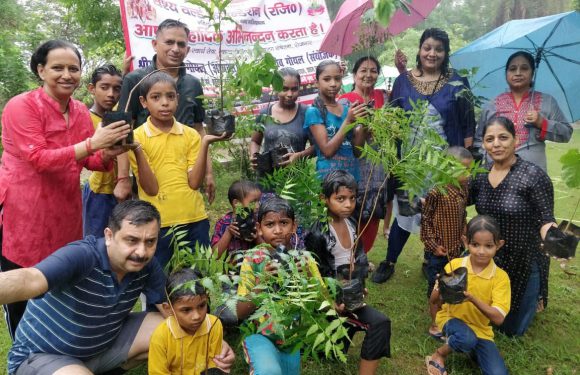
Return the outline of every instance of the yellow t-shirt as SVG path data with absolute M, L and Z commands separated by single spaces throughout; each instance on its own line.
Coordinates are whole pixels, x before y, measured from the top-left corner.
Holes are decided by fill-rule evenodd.
M 159 190 L 157 196 L 148 196 L 139 184 L 139 198 L 152 204 L 159 210 L 161 217 L 161 227 L 165 227 L 196 222 L 207 218 L 203 198 L 199 190 L 192 190 L 188 183 L 188 171 L 192 169 L 199 155 L 201 144 L 201 138 L 197 131 L 174 120 L 174 125 L 169 132 L 165 133 L 154 126 L 148 117 L 147 122 L 134 131 L 134 139 L 141 144 L 148 163 L 158 182 Z M 134 153 L 130 151 L 129 156 L 132 169 L 138 180 L 139 173 Z
M 117 172 L 116 164 L 112 171 L 108 172 L 100 172 L 98 171 L 92 172 L 88 180 L 89 186 L 92 192 L 102 194 L 113 194 L 114 189 L 116 184 Z M 96 114 L 91 111 L 90 113 L 93 124 L 96 129 L 99 124 L 102 120 L 100 116 Z
M 195 334 L 191 335 L 183 331 L 173 316 L 168 318 L 156 328 L 150 341 L 148 361 L 148 374 L 153 375 L 167 375 L 171 374 L 180 375 L 197 375 L 206 369 L 206 355 L 209 351 L 208 369 L 217 367 L 212 358 L 221 353 L 223 336 L 223 327 L 220 320 L 215 315 L 207 314 L 205 320 Z
M 448 274 L 453 266 L 453 270 L 460 267 L 466 267 L 468 271 L 468 276 L 467 291 L 475 297 L 487 304 L 495 308 L 505 317 L 510 310 L 511 296 L 510 281 L 507 273 L 497 266 L 492 259 L 488 266 L 478 274 L 474 274 L 470 260 L 470 256 L 466 257 L 453 259 L 450 263 L 445 266 L 445 270 Z M 471 302 L 466 301 L 462 303 L 454 305 L 450 304 L 443 304 L 441 310 L 437 313 L 436 320 L 438 326 L 442 331 L 446 322 L 452 318 L 459 319 L 468 325 L 480 339 L 493 340 L 494 334 L 488 318 Z

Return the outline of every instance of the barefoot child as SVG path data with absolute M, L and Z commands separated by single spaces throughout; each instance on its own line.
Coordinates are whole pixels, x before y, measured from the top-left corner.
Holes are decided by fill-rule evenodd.
M 356 224 L 350 217 L 356 207 L 357 183 L 351 174 L 343 170 L 336 170 L 327 174 L 322 184 L 323 198 L 328 210 L 329 221 L 327 225 L 317 222 L 306 240 L 307 249 L 315 252 L 322 275 L 341 279 L 349 277 L 349 270 L 352 257 L 354 257 L 352 279 L 358 278 L 363 286 L 365 279 L 368 275 L 368 260 L 363 248 L 362 243 L 357 241 L 356 232 Z M 353 311 L 345 311 L 345 304 L 340 304 L 338 310 L 348 317 L 349 329 L 349 335 L 351 339 L 355 332 L 364 330 L 365 334 L 361 350 L 361 360 L 359 366 L 359 375 L 371 375 L 376 374 L 381 357 L 390 357 L 390 347 L 391 325 L 390 319 L 377 310 L 365 304 L 361 307 Z M 312 249 L 308 248 L 311 236 L 322 236 L 325 240 L 318 242 L 322 245 Z
M 148 370 L 150 375 L 187 374 L 199 374 L 205 370 L 213 368 L 218 371 L 213 358 L 221 353 L 222 347 L 223 329 L 220 321 L 215 315 L 207 314 L 208 306 L 208 296 L 206 291 L 200 283 L 202 276 L 199 272 L 190 268 L 184 268 L 169 275 L 166 285 L 166 291 L 169 301 L 163 303 L 163 309 L 169 317 L 155 329 L 152 335 L 149 349 Z M 220 370 L 217 374 L 224 374 Z
M 141 105 L 151 113 L 146 122 L 134 132 L 135 141 L 139 144 L 130 155 L 131 166 L 137 178 L 140 199 L 150 202 L 161 212 L 161 227 L 158 244 L 155 256 L 163 267 L 168 263 L 172 255 L 170 246 L 171 236 L 165 236 L 171 226 L 180 225 L 188 234 L 181 240 L 188 241 L 193 245 L 209 246 L 209 223 L 202 196 L 199 190 L 204 178 L 209 145 L 214 142 L 225 139 L 226 135 L 218 136 L 205 135 L 202 139 L 196 131 L 176 121 L 174 115 L 177 108 L 178 95 L 175 81 L 168 73 L 156 72 L 141 82 Z
M 455 259 L 445 266 L 445 272 L 449 272 L 460 267 L 466 267 L 468 271 L 467 291 L 465 291 L 465 301 L 459 304 L 444 304 L 436 317 L 436 323 L 447 338 L 447 343 L 440 347 L 430 356 L 426 357 L 427 370 L 429 375 L 446 375 L 445 362 L 448 355 L 455 351 L 463 353 L 474 354 L 481 370 L 484 375 L 495 375 L 508 374 L 505 364 L 493 340 L 494 335 L 490 322 L 497 326 L 501 325 L 510 309 L 510 301 L 511 297 L 510 282 L 507 273 L 495 265 L 493 258 L 497 251 L 506 243 L 501 238 L 498 223 L 490 216 L 478 215 L 469 222 L 464 242 L 469 251 L 469 256 Z M 433 303 L 441 298 L 437 284 L 432 292 L 431 299 Z
M 233 183 L 228 190 L 228 199 L 232 209 L 216 222 L 215 226 L 214 233 L 211 239 L 211 245 L 218 253 L 218 257 L 221 257 L 224 252 L 230 254 L 237 251 L 250 249 L 255 243 L 256 235 L 254 231 L 252 241 L 248 241 L 240 236 L 238 225 L 235 221 L 235 213 L 237 208 L 247 208 L 258 203 L 261 196 L 261 191 L 258 185 L 253 182 L 245 180 L 241 180 Z
M 108 220 L 117 201 L 113 193 L 117 183 L 129 178 L 127 176 L 118 176 L 116 168 L 108 172 L 92 172 L 82 191 L 83 215 L 83 237 L 90 235 L 97 237 L 103 237 Z M 90 109 L 90 113 L 95 129 L 99 126 L 106 111 L 111 111 L 119 100 L 122 82 L 121 72 L 113 65 L 109 64 L 98 67 L 94 70 L 87 88 L 94 100 L 93 104 Z
M 426 268 L 428 278 L 427 299 L 429 299 L 434 286 L 437 274 L 441 274 L 445 265 L 451 260 L 460 256 L 464 250 L 462 240 L 466 224 L 466 208 L 468 195 L 467 188 L 467 176 L 459 177 L 460 186 L 448 185 L 446 192 L 442 192 L 435 188 L 427 194 L 422 210 L 420 238 L 425 247 Z M 463 147 L 452 146 L 446 152 L 460 161 L 466 168 L 470 166 L 473 158 L 470 152 Z M 430 304 L 429 306 L 432 319 L 430 327 L 428 331 L 431 336 L 440 341 L 443 337 L 435 322 L 435 316 L 441 306 Z

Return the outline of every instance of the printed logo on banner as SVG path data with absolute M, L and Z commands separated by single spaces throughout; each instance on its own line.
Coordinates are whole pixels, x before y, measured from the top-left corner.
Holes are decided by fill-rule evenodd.
M 155 53 L 151 43 L 155 36 L 158 24 L 167 18 L 177 19 L 187 24 L 190 29 L 189 45 L 191 49 L 184 62 L 187 72 L 199 78 L 204 85 L 204 90 L 208 96 L 214 95 L 220 69 L 230 69 L 234 59 L 249 54 L 257 41 L 276 58 L 278 67 L 293 67 L 300 73 L 303 85 L 315 82 L 315 68 L 321 60 L 332 59 L 339 60 L 338 56 L 319 51 L 318 49 L 330 24 L 329 16 L 324 1 L 292 0 L 233 0 L 228 7 L 227 14 L 238 23 L 226 22 L 222 23 L 222 67 L 218 62 L 218 37 L 214 32 L 202 9 L 182 0 L 167 1 L 163 0 L 121 0 L 121 13 L 127 49 L 134 56 L 133 69 L 149 66 Z

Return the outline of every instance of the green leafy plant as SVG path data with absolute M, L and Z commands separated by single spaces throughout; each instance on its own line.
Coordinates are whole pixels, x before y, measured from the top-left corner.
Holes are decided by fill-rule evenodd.
M 247 320 L 241 331 L 246 335 L 267 331 L 282 349 L 292 351 L 301 350 L 303 357 L 311 356 L 318 358 L 322 355 L 328 358 L 336 358 L 344 363 L 346 359 L 344 352 L 344 340 L 348 340 L 347 330 L 344 325 L 346 318 L 340 317 L 334 307 L 337 289 L 335 280 L 328 278 L 322 279 L 308 273 L 305 266 L 299 267 L 297 259 L 303 260 L 302 264 L 313 260 L 308 252 L 291 250 L 286 254 L 281 254 L 283 261 L 275 276 L 266 272 L 253 272 L 257 283 L 247 285 L 252 291 L 247 297 L 258 307 Z M 271 251 L 267 245 L 249 251 L 247 257 L 261 257 L 260 252 Z M 259 325 L 253 324 L 253 320 L 259 321 Z
M 184 240 L 186 232 L 178 226 L 170 228 L 167 235 L 172 237 L 173 255 L 169 263 L 169 269 L 191 268 L 199 270 L 203 276 L 200 282 L 207 292 L 214 306 L 224 306 L 235 314 L 237 302 L 254 302 L 258 309 L 247 319 L 241 330 L 244 336 L 260 332 L 267 327 L 272 327 L 278 338 L 283 341 L 282 348 L 292 350 L 303 350 L 305 356 L 311 355 L 317 358 L 322 352 L 327 357 L 334 357 L 346 363 L 346 358 L 343 352 L 344 340 L 348 338 L 346 329 L 343 324 L 346 318 L 339 317 L 332 304 L 336 296 L 336 285 L 333 279 L 320 279 L 306 271 L 306 267 L 301 267 L 291 259 L 312 259 L 308 252 L 292 250 L 282 256 L 284 267 L 280 267 L 276 275 L 265 272 L 255 272 L 254 276 L 259 282 L 248 286 L 250 293 L 243 297 L 237 295 L 236 290 L 241 277 L 234 273 L 229 259 L 218 258 L 217 253 L 208 248 L 197 246 L 194 252 L 188 241 Z M 247 251 L 244 256 L 250 259 L 258 252 L 271 251 L 269 245 L 262 245 Z M 178 289 L 187 288 L 195 292 L 195 283 L 186 283 L 177 287 Z M 254 325 L 253 320 L 261 320 L 259 325 Z
M 321 199 L 322 192 L 320 179 L 318 177 L 314 163 L 307 159 L 301 159 L 283 168 L 279 168 L 268 174 L 261 181 L 262 185 L 288 201 L 294 209 L 298 222 L 305 228 L 310 228 L 315 222 L 327 220 L 326 207 L 324 203 Z

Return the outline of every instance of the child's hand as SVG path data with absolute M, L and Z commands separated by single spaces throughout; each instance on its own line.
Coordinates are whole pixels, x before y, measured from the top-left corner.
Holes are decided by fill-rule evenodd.
M 366 298 L 368 296 L 369 292 L 367 288 L 364 288 L 363 291 L 363 298 Z
M 203 141 L 205 141 L 209 144 L 220 141 L 228 140 L 233 136 L 233 132 L 232 134 L 227 134 L 229 133 L 225 132 L 220 135 L 219 136 L 206 134 L 203 138 Z
M 350 124 L 354 122 L 357 118 L 364 117 L 368 115 L 368 112 L 366 104 L 362 103 L 355 102 L 353 105 L 351 105 L 348 111 L 346 119 L 346 122 Z
M 474 302 L 474 296 L 466 291 L 463 292 L 465 296 L 467 301 L 472 302 Z
M 447 250 L 442 246 L 438 245 L 434 252 L 434 255 L 441 257 L 443 256 L 447 256 Z
M 286 166 L 293 163 L 295 160 L 299 158 L 300 154 L 298 153 L 288 153 L 281 157 L 285 160 L 281 162 L 280 161 L 279 165 L 284 166 Z
M 257 154 L 259 153 L 255 153 L 251 155 L 250 160 L 250 165 L 253 170 L 256 170 L 258 166 L 257 158 Z
M 232 237 L 239 238 L 240 236 L 239 229 L 236 222 L 232 222 L 228 227 L 227 229 L 230 234 Z
M 390 231 L 390 227 L 386 225 L 385 225 L 383 229 L 383 234 L 386 240 L 387 239 L 389 238 Z
M 267 263 L 264 269 L 264 271 L 272 276 L 276 276 L 278 275 L 278 271 L 281 265 L 280 263 L 274 260 L 272 261 Z
M 334 309 L 339 315 L 343 315 L 347 312 L 346 309 L 345 304 L 336 304 L 336 301 L 334 304 Z

